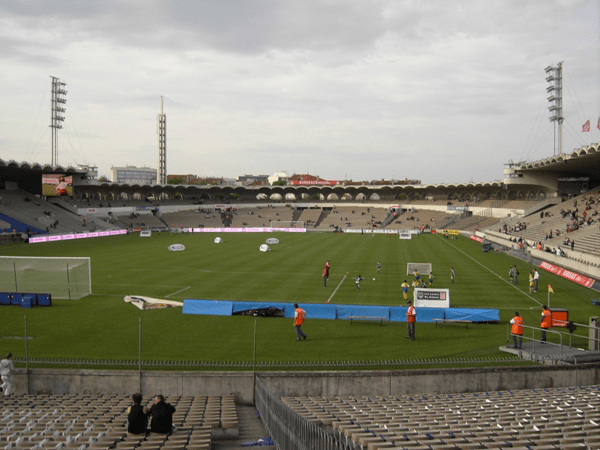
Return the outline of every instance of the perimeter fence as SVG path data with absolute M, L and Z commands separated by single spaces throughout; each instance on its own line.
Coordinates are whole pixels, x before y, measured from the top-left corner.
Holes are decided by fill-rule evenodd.
M 390 360 L 320 361 L 263 361 L 259 362 L 245 361 L 196 361 L 174 360 L 126 360 L 62 358 L 14 358 L 14 362 L 18 365 L 24 365 L 30 368 L 36 367 L 43 368 L 81 368 L 90 369 L 97 368 L 134 369 L 141 368 L 145 370 L 239 370 L 247 371 L 258 370 L 350 370 L 383 368 L 381 369 L 432 367 L 453 367 L 466 365 L 471 366 L 495 364 L 518 364 L 522 365 L 524 361 L 514 356 L 504 357 L 446 358 Z

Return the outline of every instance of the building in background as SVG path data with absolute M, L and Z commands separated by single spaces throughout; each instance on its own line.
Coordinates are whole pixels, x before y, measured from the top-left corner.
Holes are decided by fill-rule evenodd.
M 272 185 L 276 182 L 280 182 L 282 181 L 286 183 L 286 185 L 290 177 L 290 175 L 284 171 L 282 172 L 276 173 L 272 176 L 268 177 L 268 181 L 270 185 Z
M 242 176 L 238 176 L 236 184 L 244 186 L 269 186 L 268 175 L 244 175 Z
M 157 184 L 157 180 L 158 172 L 156 168 L 143 167 L 139 168 L 134 166 L 128 166 L 124 167 L 111 167 L 111 181 L 118 184 L 139 185 L 150 185 L 152 186 Z

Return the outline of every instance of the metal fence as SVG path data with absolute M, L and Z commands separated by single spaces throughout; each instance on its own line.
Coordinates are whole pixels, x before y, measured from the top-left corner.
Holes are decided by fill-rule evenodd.
M 382 368 L 387 369 L 415 367 L 431 367 L 492 364 L 523 364 L 522 360 L 513 356 L 461 358 L 434 358 L 391 360 L 359 360 L 337 361 L 257 361 L 254 365 L 253 361 L 199 361 L 177 360 L 129 360 L 65 358 L 64 359 L 27 357 L 14 357 L 15 363 L 24 364 L 29 367 L 55 367 L 60 368 L 69 367 L 90 369 L 97 368 L 107 369 L 112 368 L 127 369 L 141 368 L 147 370 L 253 370 L 288 370 L 295 369 L 328 370 L 349 370 Z
M 257 376 L 256 383 L 255 401 L 263 425 L 273 440 L 277 449 L 282 450 L 351 450 L 351 447 L 341 442 L 334 436 L 300 415 L 287 406 L 274 394 L 267 390 L 261 379 Z

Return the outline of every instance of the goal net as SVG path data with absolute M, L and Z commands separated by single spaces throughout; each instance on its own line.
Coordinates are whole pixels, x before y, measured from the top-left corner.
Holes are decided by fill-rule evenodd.
M 306 226 L 305 225 L 304 221 L 271 221 L 271 228 L 303 228 Z
M 432 273 L 432 264 L 430 263 L 407 263 L 407 275 L 411 275 L 415 273 L 413 272 L 416 270 L 420 273 L 418 274 L 423 274 L 428 275 L 431 271 Z
M 0 256 L 0 285 L 5 292 L 39 293 L 50 293 L 55 299 L 78 299 L 91 294 L 91 265 L 89 257 L 22 257 Z

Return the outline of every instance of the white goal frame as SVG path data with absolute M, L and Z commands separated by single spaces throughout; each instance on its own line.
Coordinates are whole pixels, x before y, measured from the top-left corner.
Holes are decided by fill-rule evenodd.
M 0 285 L 5 292 L 35 293 L 50 293 L 54 299 L 80 299 L 92 293 L 91 274 L 91 259 L 87 257 L 36 257 L 0 256 Z
M 432 268 L 432 264 L 430 263 L 413 263 L 409 262 L 408 264 L 407 262 L 407 275 L 411 275 L 413 274 L 415 269 L 422 275 L 423 274 L 427 275 L 431 272 L 433 271 Z

